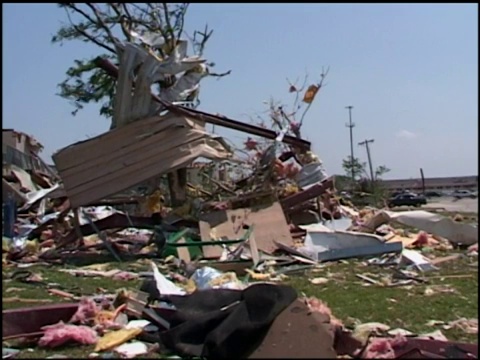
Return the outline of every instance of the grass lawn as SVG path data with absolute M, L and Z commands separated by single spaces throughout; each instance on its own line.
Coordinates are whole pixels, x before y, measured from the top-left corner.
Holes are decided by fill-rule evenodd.
M 432 327 L 425 324 L 431 320 L 451 321 L 460 318 L 478 318 L 478 257 L 466 257 L 441 264 L 439 271 L 432 271 L 424 274 L 429 283 L 394 287 L 383 287 L 375 285 L 366 286 L 364 281 L 354 275 L 368 273 L 371 278 L 387 275 L 393 270 L 371 265 L 367 265 L 360 260 L 354 259 L 344 262 L 330 263 L 302 274 L 289 276 L 286 282 L 308 296 L 315 296 L 327 303 L 334 315 L 343 321 L 348 326 L 356 323 L 375 322 L 385 323 L 393 328 L 400 327 L 416 333 L 425 333 L 440 329 L 451 340 L 470 342 L 477 342 L 477 335 L 467 334 L 459 330 L 443 330 L 440 325 Z M 82 278 L 58 271 L 58 267 L 50 267 L 38 265 L 28 269 L 41 275 L 47 283 L 60 283 L 66 291 L 79 294 L 90 295 L 104 291 L 112 293 L 122 288 L 138 288 L 140 281 L 116 281 L 105 278 Z M 2 292 L 4 309 L 34 305 L 17 302 L 4 302 L 10 298 L 16 296 L 25 299 L 51 299 L 52 303 L 66 301 L 61 298 L 50 295 L 42 285 L 25 284 L 14 280 L 7 280 L 8 273 L 15 269 L 3 268 L 3 288 Z M 20 354 L 19 358 L 43 358 L 56 354 L 66 355 L 72 358 L 86 358 L 93 350 L 93 346 L 72 346 L 51 350 L 38 349 L 34 344 L 24 348 Z M 110 268 L 120 268 L 133 271 L 149 271 L 146 262 L 138 261 L 129 263 L 110 263 Z M 424 296 L 426 287 L 440 284 L 450 286 L 455 292 Z M 326 284 L 313 285 L 308 280 L 315 277 L 324 277 L 330 279 Z M 15 347 L 14 341 L 7 345 Z
M 464 257 L 437 265 L 439 270 L 425 273 L 424 278 L 429 282 L 397 287 L 365 286 L 366 282 L 358 278 L 354 274 L 363 274 L 378 280 L 393 273 L 391 269 L 366 264 L 359 259 L 325 264 L 299 275 L 291 275 L 285 282 L 295 287 L 300 294 L 316 297 L 327 303 L 335 316 L 341 320 L 349 328 L 358 323 L 377 322 L 386 324 L 392 328 L 402 328 L 415 333 L 427 333 L 440 329 L 449 340 L 473 343 L 478 343 L 477 334 L 467 334 L 457 329 L 444 330 L 441 325 L 428 326 L 427 322 L 434 320 L 447 322 L 462 318 L 478 318 L 478 257 Z M 46 282 L 60 284 L 64 290 L 79 295 L 90 295 L 104 293 L 113 293 L 122 288 L 139 289 L 141 280 L 117 281 L 107 278 L 93 278 L 77 277 L 57 271 L 62 267 L 37 265 L 27 269 L 41 275 Z M 49 300 L 53 303 L 69 301 L 57 296 L 50 295 L 43 285 L 26 284 L 8 278 L 16 268 L 4 266 L 2 280 L 3 309 L 41 305 L 8 300 L 14 297 L 25 299 Z M 71 346 L 50 350 L 39 349 L 35 344 L 21 345 L 12 341 L 3 345 L 22 349 L 18 358 L 44 358 L 58 354 L 65 355 L 71 358 L 87 358 L 93 351 L 93 346 Z M 134 262 L 108 263 L 108 269 L 119 269 L 131 271 L 150 271 L 148 263 L 142 260 Z M 425 290 L 439 285 L 448 286 L 451 292 L 436 294 L 426 297 Z M 456 220 L 467 223 L 478 223 L 478 213 L 461 213 L 462 217 Z M 321 285 L 312 285 L 309 280 L 316 277 L 328 278 L 328 282 Z M 452 251 L 447 253 L 436 253 L 435 256 L 444 256 L 459 252 Z M 454 217 L 456 213 L 440 212 L 445 216 Z M 144 357 L 161 358 L 157 353 Z M 65 267 L 76 268 L 73 264 Z

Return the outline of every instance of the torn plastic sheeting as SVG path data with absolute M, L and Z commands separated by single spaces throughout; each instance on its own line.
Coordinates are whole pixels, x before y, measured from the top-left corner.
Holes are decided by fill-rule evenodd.
M 52 219 L 56 219 L 60 213 L 58 212 L 57 212 L 41 216 L 39 219 L 40 223 L 35 225 L 33 224 L 23 224 L 18 226 L 18 233 L 17 237 L 19 238 L 28 237 L 28 236 L 33 230 L 38 228 L 41 225 Z
M 94 221 L 102 220 L 117 213 L 123 214 L 123 212 L 117 210 L 110 206 L 99 206 L 95 207 L 90 207 L 80 208 L 79 215 L 79 219 L 80 225 L 84 225 L 89 224 L 89 221 L 84 214 L 84 212 L 88 214 L 92 219 Z
M 161 60 L 140 46 L 131 43 L 123 44 L 117 44 L 117 48 L 122 52 L 125 51 L 132 51 L 136 54 L 138 61 L 144 62 L 149 56 L 153 56 L 159 61 L 152 76 L 156 81 L 163 79 L 165 74 L 174 75 L 193 69 L 198 65 L 206 62 L 206 59 L 202 59 L 196 55 L 188 57 L 187 56 L 186 52 L 188 45 L 187 41 L 183 40 L 179 40 L 176 45 L 172 54 L 165 60 Z M 147 45 L 152 40 L 160 38 L 162 41 L 162 37 L 155 34 L 140 35 L 132 30 L 132 35 Z
M 183 289 L 177 286 L 161 274 L 156 264 L 152 260 L 151 265 L 153 271 L 153 275 L 156 285 L 158 292 L 162 295 L 184 295 L 187 293 Z
M 394 252 L 401 252 L 403 248 L 402 243 L 385 243 L 383 238 L 379 236 L 368 234 L 354 232 L 338 231 L 333 231 L 329 229 L 329 231 L 308 231 L 305 239 L 304 246 L 301 251 L 312 257 L 323 261 L 362 256 L 368 256 Z
M 37 190 L 39 191 L 31 192 L 26 194 L 27 201 L 26 202 L 22 209 L 27 208 L 39 200 L 40 200 L 45 197 L 50 193 L 57 189 L 60 185 L 58 183 L 51 187 L 52 188 Z
M 379 226 L 389 221 L 395 221 L 404 225 L 410 226 L 447 239 L 451 242 L 456 244 L 471 245 L 478 242 L 478 229 L 472 225 L 466 224 L 458 223 L 447 217 L 421 210 L 416 210 L 412 211 L 405 211 L 399 212 L 383 211 L 377 214 L 364 225 L 368 230 L 372 231 Z
M 214 286 L 213 282 L 218 279 L 219 280 L 227 274 L 210 267 L 203 267 L 195 271 L 191 278 L 195 283 L 197 288 L 201 290 L 218 288 L 227 289 L 240 290 L 244 288 L 243 284 L 238 281 L 238 280 L 229 278 L 225 278 L 226 281 Z

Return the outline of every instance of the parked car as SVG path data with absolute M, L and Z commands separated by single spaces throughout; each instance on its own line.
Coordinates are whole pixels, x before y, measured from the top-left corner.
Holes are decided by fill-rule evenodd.
M 425 194 L 426 197 L 441 197 L 444 195 L 440 192 L 436 191 L 426 191 Z
M 391 198 L 395 197 L 399 195 L 408 194 L 413 194 L 410 190 L 406 189 L 408 190 L 398 191 L 391 193 Z
M 428 203 L 427 202 L 426 198 L 422 195 L 418 195 L 411 193 L 404 193 L 392 198 L 388 200 L 388 206 L 390 207 L 403 206 L 414 206 L 418 207 L 422 205 L 426 205 Z
M 462 198 L 470 198 L 474 199 L 477 198 L 477 194 L 474 193 L 474 192 L 467 190 L 456 190 L 450 195 L 452 196 L 459 199 Z

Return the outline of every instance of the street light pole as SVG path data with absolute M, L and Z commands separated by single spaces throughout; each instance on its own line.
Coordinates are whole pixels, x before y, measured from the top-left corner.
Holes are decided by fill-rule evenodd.
M 351 163 L 351 172 L 352 188 L 354 185 L 355 181 L 354 160 L 353 139 L 353 128 L 355 125 L 352 121 L 352 113 L 351 113 L 353 106 L 345 106 L 347 107 L 345 108 L 349 110 L 349 123 L 345 124 L 347 125 L 345 126 L 349 128 L 350 137 Z

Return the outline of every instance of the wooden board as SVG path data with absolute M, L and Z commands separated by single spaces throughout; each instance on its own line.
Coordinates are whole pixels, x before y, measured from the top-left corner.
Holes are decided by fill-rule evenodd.
M 63 181 L 64 187 L 73 207 L 83 206 L 118 193 L 157 176 L 174 170 L 186 165 L 198 157 L 217 158 L 223 158 L 229 156 L 228 152 L 204 132 L 198 129 L 198 125 L 189 119 L 172 116 L 150 118 L 134 122 L 91 139 L 77 143 L 61 150 L 52 156 L 56 167 Z

